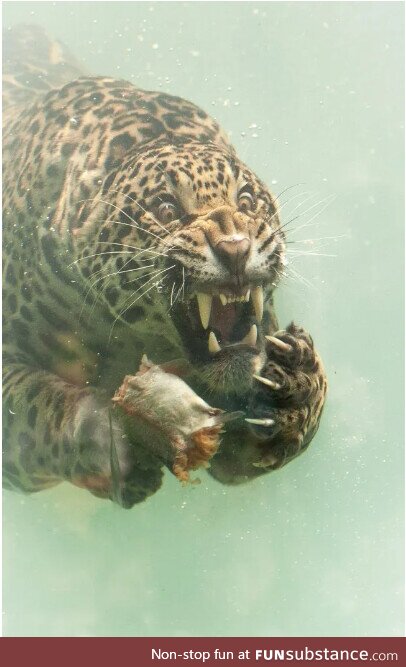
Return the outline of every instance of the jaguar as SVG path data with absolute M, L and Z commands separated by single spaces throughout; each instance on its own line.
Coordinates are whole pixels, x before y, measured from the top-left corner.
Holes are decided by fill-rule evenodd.
M 286 239 L 276 196 L 239 157 L 220 125 L 200 108 L 178 96 L 138 89 L 124 80 L 87 74 L 63 44 L 48 37 L 41 27 L 21 25 L 6 31 L 4 36 L 3 231 L 3 404 L 4 416 L 3 475 L 5 488 L 33 493 L 66 481 L 129 509 L 160 489 L 166 468 L 184 482 L 190 481 L 190 471 L 203 467 L 222 484 L 240 484 L 280 468 L 306 450 L 318 428 L 328 387 L 324 367 L 310 335 L 294 322 L 280 329 L 272 298 L 286 263 Z

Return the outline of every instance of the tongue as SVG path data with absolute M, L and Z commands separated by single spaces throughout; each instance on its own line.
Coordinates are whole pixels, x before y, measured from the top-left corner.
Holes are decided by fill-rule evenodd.
M 235 324 L 237 319 L 236 303 L 227 304 L 223 306 L 218 299 L 213 299 L 209 327 L 218 330 L 220 333 L 223 341 L 229 341 Z

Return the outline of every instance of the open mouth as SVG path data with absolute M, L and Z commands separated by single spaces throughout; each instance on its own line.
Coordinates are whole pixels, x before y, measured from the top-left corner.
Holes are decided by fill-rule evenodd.
M 262 286 L 251 286 L 242 288 L 237 292 L 223 288 L 209 292 L 196 291 L 182 307 L 182 313 L 178 312 L 177 323 L 178 328 L 187 339 L 188 347 L 199 359 L 214 360 L 226 353 L 239 352 L 244 348 L 254 354 L 259 352 L 259 326 L 263 318 L 264 304 L 264 294 Z

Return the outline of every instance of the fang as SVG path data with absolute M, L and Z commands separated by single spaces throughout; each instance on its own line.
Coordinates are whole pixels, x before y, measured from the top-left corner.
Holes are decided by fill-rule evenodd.
M 208 347 L 209 351 L 211 354 L 215 354 L 221 350 L 221 348 L 217 340 L 216 336 L 214 332 L 210 332 L 208 342 Z
M 257 320 L 261 322 L 263 315 L 263 288 L 260 286 L 253 288 L 251 295 Z
M 258 334 L 257 325 L 253 324 L 250 329 L 249 333 L 241 340 L 241 343 L 244 344 L 254 347 L 256 345 L 257 339 L 257 332 Z
M 204 293 L 197 293 L 197 299 L 199 310 L 200 317 L 203 328 L 206 329 L 208 328 L 210 318 L 212 301 L 212 296 Z

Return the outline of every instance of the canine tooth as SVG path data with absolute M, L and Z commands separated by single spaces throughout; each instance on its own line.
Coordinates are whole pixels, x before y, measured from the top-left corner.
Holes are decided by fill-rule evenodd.
M 256 345 L 257 339 L 257 325 L 253 324 L 250 329 L 249 333 L 242 339 L 241 343 L 246 344 L 253 347 Z
M 200 316 L 203 327 L 207 329 L 209 323 L 211 310 L 212 300 L 212 296 L 204 293 L 197 293 L 197 298 Z
M 271 419 L 265 419 L 267 418 L 261 419 L 245 418 L 245 421 L 252 424 L 265 426 L 269 427 L 275 424 L 275 421 Z
M 253 377 L 260 382 L 266 385 L 275 390 L 279 390 L 281 388 L 280 385 L 266 378 L 254 374 Z
M 255 287 L 252 291 L 252 299 L 254 306 L 256 316 L 259 322 L 261 321 L 263 316 L 263 289 L 260 285 L 259 287 Z
M 250 298 L 250 289 L 248 289 L 245 296 L 245 302 L 248 302 Z
M 223 294 L 220 293 L 219 296 L 221 302 L 224 307 L 227 303 L 227 297 Z
M 210 332 L 208 342 L 208 348 L 210 353 L 214 354 L 220 351 L 222 349 L 221 348 L 217 340 L 216 336 L 214 332 Z

